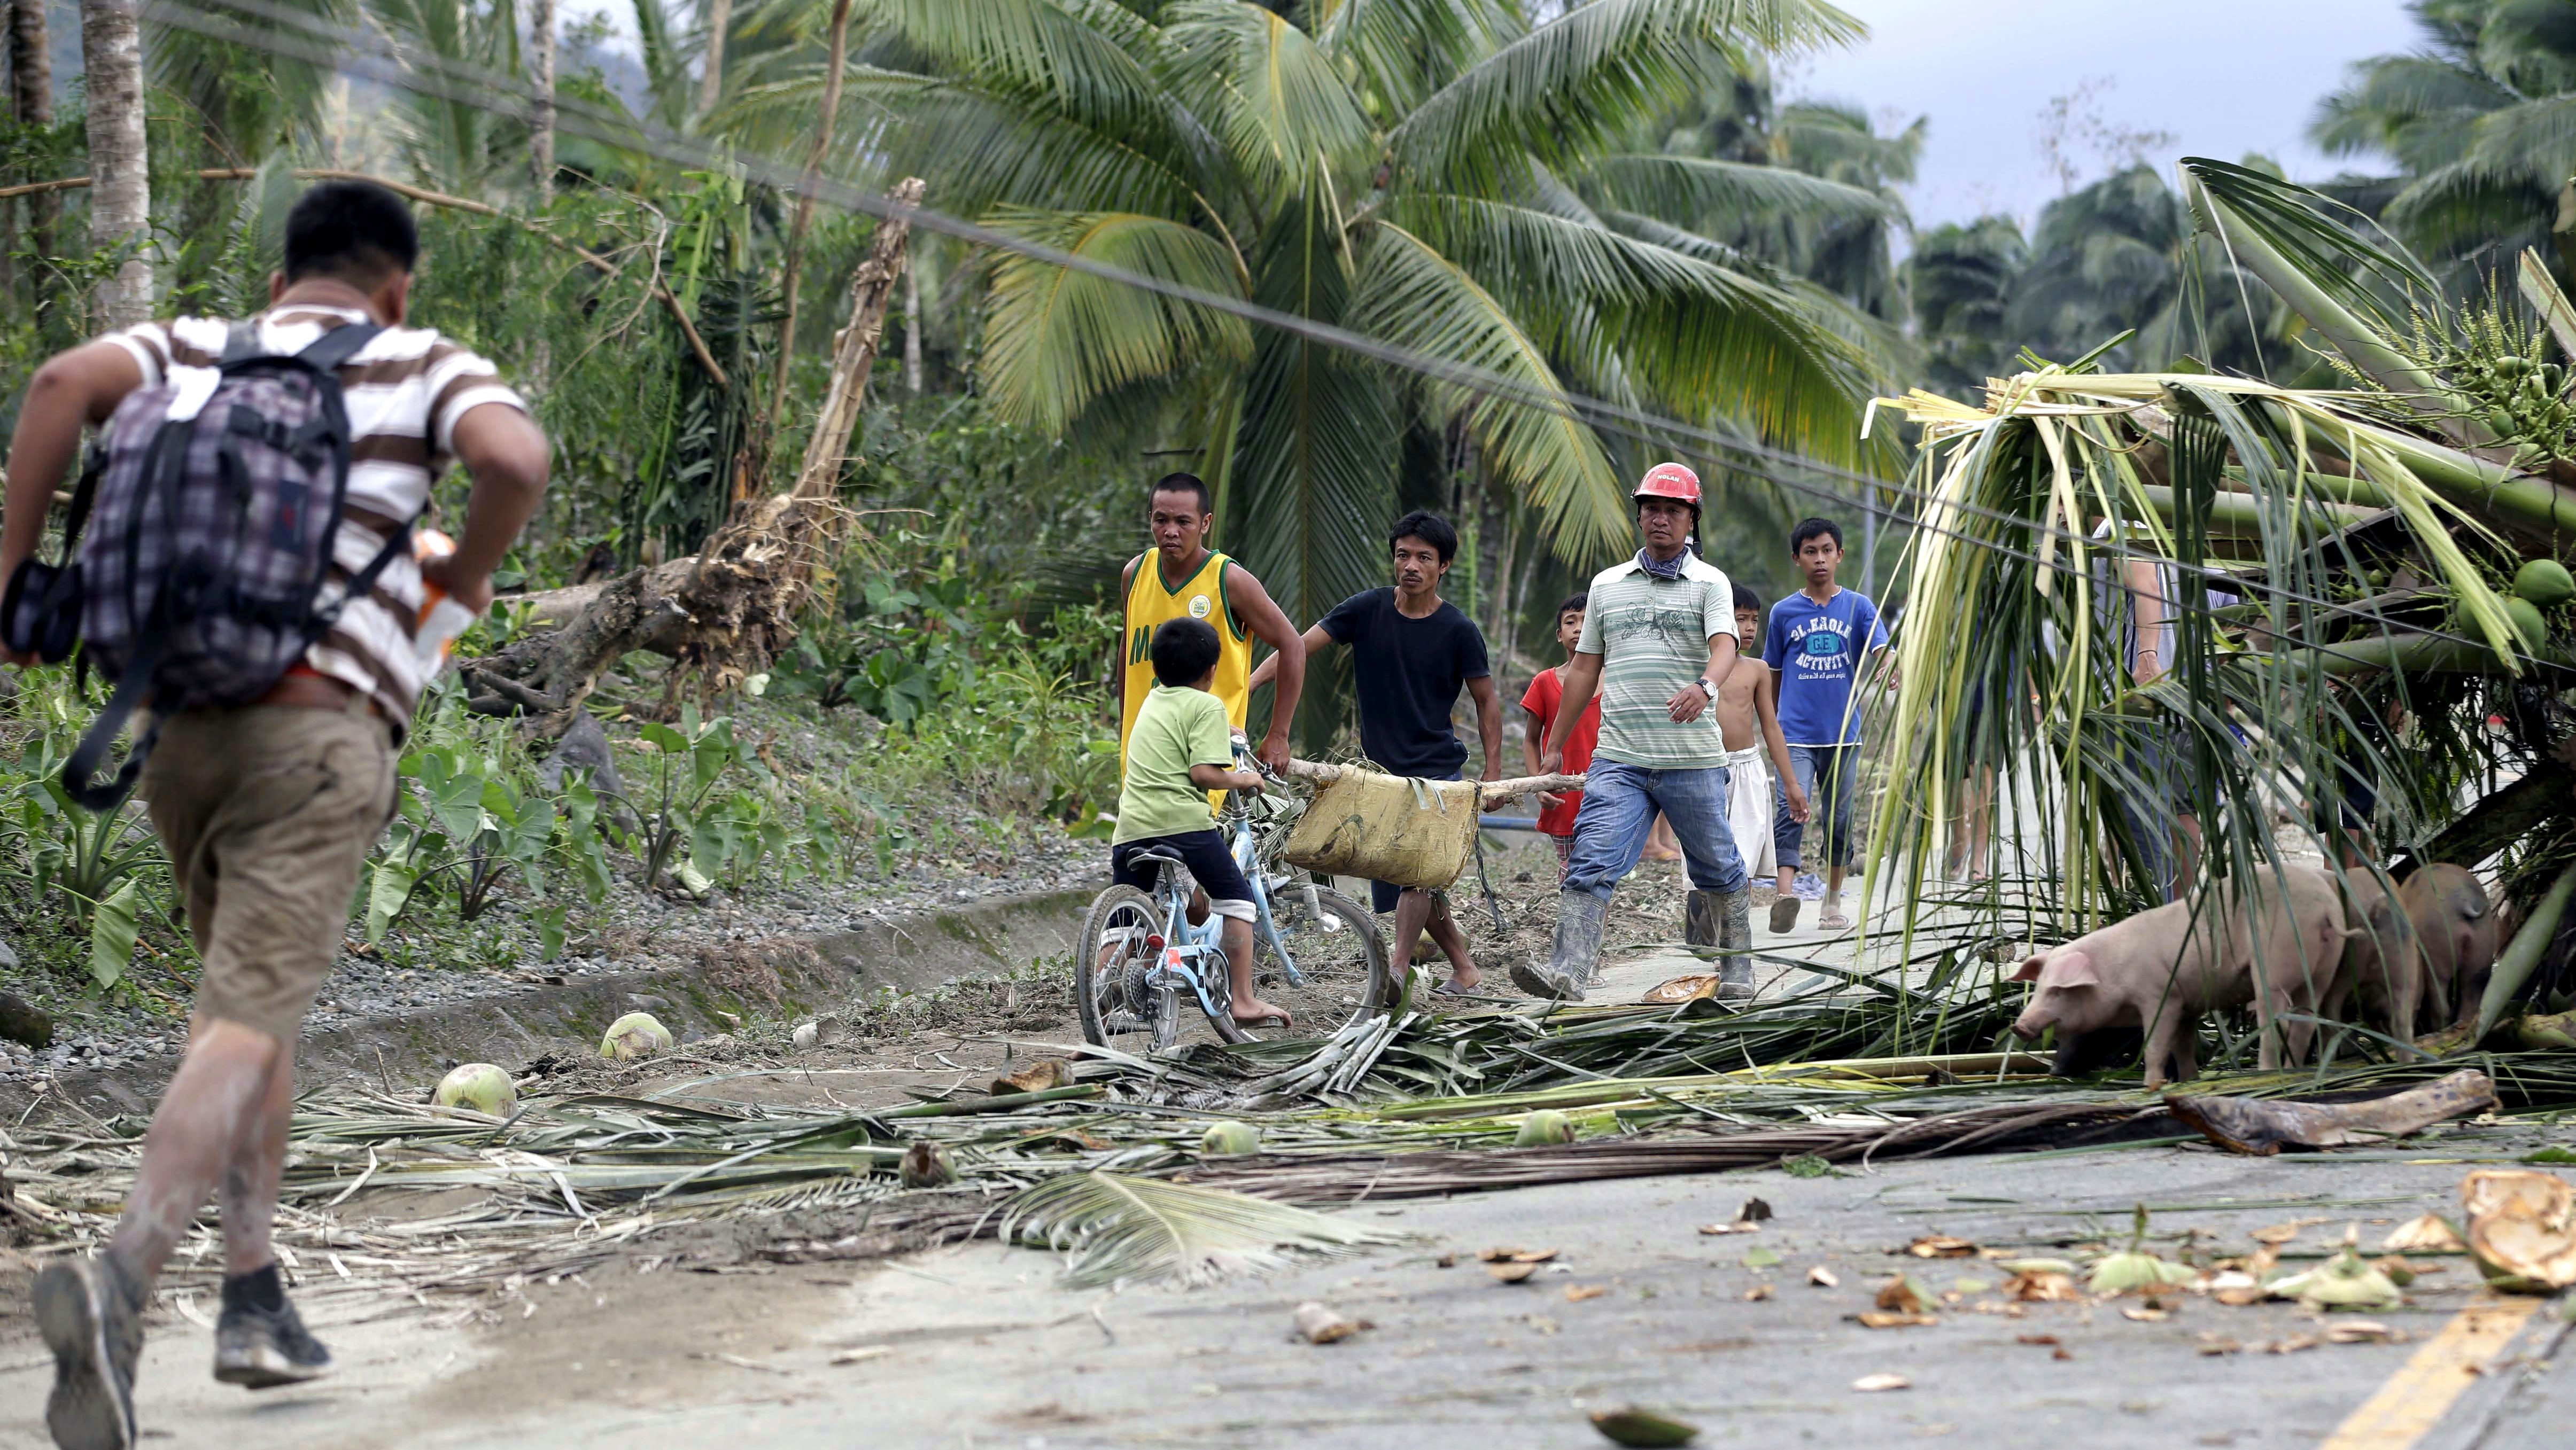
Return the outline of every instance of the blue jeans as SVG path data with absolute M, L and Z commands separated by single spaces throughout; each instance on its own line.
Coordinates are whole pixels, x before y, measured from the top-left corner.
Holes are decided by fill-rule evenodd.
M 1658 809 L 1668 818 L 1685 855 L 1689 878 L 1695 888 L 1730 893 L 1746 889 L 1747 877 L 1727 821 L 1728 770 L 1723 767 L 1658 770 L 1604 760 L 1596 755 L 1589 765 L 1570 858 L 1562 882 L 1562 889 L 1586 892 L 1605 901 L 1640 859 Z
M 1821 838 L 1815 851 L 1820 867 L 1849 866 L 1855 854 L 1854 807 L 1860 746 L 1829 747 L 1788 745 L 1787 750 L 1795 780 L 1810 804 L 1810 823 L 1802 825 L 1791 816 L 1785 782 L 1775 783 L 1774 841 L 1777 864 L 1781 869 L 1794 871 L 1807 863 L 1801 852 L 1807 831 L 1817 829 Z

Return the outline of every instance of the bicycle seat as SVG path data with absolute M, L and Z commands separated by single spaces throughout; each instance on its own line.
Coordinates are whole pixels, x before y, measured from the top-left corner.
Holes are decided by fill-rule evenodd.
M 1167 848 L 1157 847 L 1134 852 L 1127 859 L 1131 866 L 1138 862 L 1151 861 L 1164 863 L 1177 868 L 1185 868 L 1185 864 L 1179 856 Z

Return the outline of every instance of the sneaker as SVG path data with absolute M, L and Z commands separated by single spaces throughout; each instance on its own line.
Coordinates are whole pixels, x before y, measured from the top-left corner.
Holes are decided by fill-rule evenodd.
M 306 1330 L 292 1304 L 278 1290 L 276 1308 L 262 1306 L 243 1284 L 251 1275 L 228 1279 L 223 1286 L 223 1306 L 216 1330 L 215 1378 L 221 1382 L 259 1389 L 305 1382 L 330 1374 L 334 1366 L 329 1351 Z
M 1826 894 L 1826 884 L 1821 876 L 1811 873 L 1800 873 L 1793 878 L 1793 893 L 1799 901 L 1822 901 Z
M 140 1293 L 110 1258 L 99 1255 L 51 1264 L 37 1277 L 33 1289 L 34 1310 L 41 1334 L 56 1360 L 56 1379 L 47 1404 L 47 1426 L 61 1450 L 131 1450 L 137 1438 L 131 1389 L 142 1340 Z

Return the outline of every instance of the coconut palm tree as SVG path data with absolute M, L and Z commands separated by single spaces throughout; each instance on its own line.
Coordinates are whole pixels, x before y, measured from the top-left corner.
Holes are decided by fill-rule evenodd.
M 1918 235 L 1905 265 L 1906 285 L 1931 387 L 1963 401 L 1981 396 L 1986 379 L 2004 372 L 2015 348 L 2008 340 L 2007 311 L 2013 285 L 2027 261 L 2029 248 L 2018 223 L 2009 216 L 1991 215 L 1966 224 L 1947 223 Z
M 1626 151 L 1641 121 L 1759 51 L 1847 39 L 1857 23 L 1815 0 L 1589 0 L 1537 25 L 1507 0 L 1354 0 L 1273 9 L 1239 0 L 874 0 L 847 150 L 934 179 L 934 200 L 1021 238 L 1159 279 L 1365 333 L 1440 360 L 1503 375 L 1539 407 L 1481 395 L 1167 297 L 1013 255 L 992 261 L 979 378 L 1000 412 L 1048 430 L 1141 426 L 1177 432 L 1219 492 L 1222 530 L 1292 613 L 1305 618 L 1382 574 L 1376 527 L 1394 495 L 1401 438 L 1457 425 L 1485 473 L 1537 509 L 1547 538 L 1568 558 L 1598 559 L 1629 546 L 1622 446 L 1546 404 L 1576 390 L 1701 422 L 1733 421 L 1764 438 L 1854 463 L 1867 359 L 1845 319 L 1797 279 L 1663 219 L 1675 207 L 1807 205 L 1854 216 L 1884 209 L 1874 194 L 1777 168 Z
M 153 306 L 153 260 L 151 246 L 146 116 L 138 0 L 82 0 L 82 42 L 87 139 L 92 185 L 89 190 L 91 243 L 94 248 L 125 248 L 125 255 L 112 276 L 100 284 L 93 304 L 100 323 L 117 328 L 149 320 Z
M 2526 247 L 2548 247 L 2563 284 L 2576 274 L 2576 155 L 2576 12 L 2556 0 L 2418 0 L 2410 6 L 2424 37 L 2420 51 L 2361 61 L 2346 84 L 2321 102 L 2310 135 L 2329 154 L 2385 157 L 2399 170 L 2381 218 L 2456 289 L 2513 261 Z

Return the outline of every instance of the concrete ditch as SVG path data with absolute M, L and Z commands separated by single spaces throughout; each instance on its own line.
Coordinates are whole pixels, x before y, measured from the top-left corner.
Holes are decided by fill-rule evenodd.
M 698 961 L 630 971 L 559 977 L 462 1001 L 379 1015 L 308 1031 L 298 1046 L 299 1081 L 307 1085 L 435 1074 L 451 1062 L 483 1060 L 513 1068 L 548 1051 L 594 1052 L 609 1022 L 642 1003 L 685 1041 L 759 1022 L 791 1019 L 885 991 L 926 992 L 958 979 L 1006 977 L 1048 957 L 1069 957 L 1094 890 L 1082 888 L 998 898 L 951 910 L 882 915 L 861 929 L 736 944 L 731 951 L 703 950 Z M 0 1109 L 14 1120 L 29 1110 L 71 1106 L 100 1115 L 147 1112 L 176 1066 L 175 1057 L 145 1063 L 59 1074 L 42 1094 L 0 1086 Z

